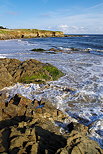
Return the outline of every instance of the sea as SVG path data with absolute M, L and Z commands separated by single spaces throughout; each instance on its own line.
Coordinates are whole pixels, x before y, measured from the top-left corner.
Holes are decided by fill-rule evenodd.
M 62 71 L 65 75 L 56 81 L 50 81 L 45 84 L 22 84 L 18 83 L 12 87 L 7 87 L 9 99 L 13 96 L 18 93 L 32 100 L 35 99 L 41 100 L 42 99 L 47 99 L 60 110 L 67 114 L 71 117 L 75 119 L 79 122 L 87 126 L 88 126 L 89 130 L 87 136 L 99 143 L 99 144 L 103 149 L 103 35 L 84 35 L 80 36 L 68 37 L 46 38 L 36 38 L 24 39 L 4 40 L 0 40 L 0 58 L 13 58 L 18 59 L 22 61 L 29 59 L 35 59 L 45 63 L 49 63 L 55 66 Z M 45 52 L 36 52 L 30 51 L 34 48 L 42 48 L 48 50 Z M 59 50 L 63 50 L 63 52 L 49 52 L 50 48 L 54 48 Z

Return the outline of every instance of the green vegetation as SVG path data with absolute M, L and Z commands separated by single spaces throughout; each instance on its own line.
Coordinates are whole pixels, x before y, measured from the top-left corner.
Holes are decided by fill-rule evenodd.
M 49 64 L 48 64 L 44 66 L 44 69 L 49 72 L 50 76 L 52 76 L 52 80 L 56 80 L 65 74 L 63 73 L 55 67 Z
M 7 32 L 6 29 L 0 29 L 0 34 L 8 34 L 8 30 Z
M 20 82 L 28 84 L 31 83 L 40 83 L 38 84 L 43 83 L 44 83 L 48 80 L 50 80 L 50 77 L 46 74 L 42 72 L 37 72 L 39 73 L 36 73 L 30 76 L 26 76 L 22 78 L 21 78 Z
M 65 74 L 62 73 L 62 72 L 55 67 L 49 64 L 45 64 L 42 68 L 42 69 L 39 70 L 31 75 L 25 75 L 25 76 L 21 78 L 19 82 L 26 83 L 26 84 L 33 83 L 40 83 L 38 84 L 43 83 L 45 83 L 47 81 L 56 80 Z
M 63 33 L 60 31 L 52 31 L 46 30 L 32 29 L 8 29 L 1 26 L 0 25 L 0 29 L 6 30 L 7 33 L 7 31 L 10 32 L 30 32 L 28 33 L 33 32 L 31 33 L 40 32 L 56 32 Z
M 46 30 L 31 29 L 6 29 L 1 26 L 1 28 L 2 28 L 4 29 L 0 29 L 0 39 L 4 39 L 2 40 L 7 39 L 18 39 L 21 38 L 19 39 L 24 38 L 29 38 L 44 37 L 54 37 L 63 36 L 63 32 L 52 31 Z

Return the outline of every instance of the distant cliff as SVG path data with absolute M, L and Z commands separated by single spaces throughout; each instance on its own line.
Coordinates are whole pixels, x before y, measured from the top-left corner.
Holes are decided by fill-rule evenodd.
M 59 31 L 51 31 L 45 30 L 31 29 L 0 29 L 0 38 L 1 40 L 10 39 L 14 39 L 25 38 L 29 38 L 44 37 L 60 37 L 64 36 L 63 32 Z

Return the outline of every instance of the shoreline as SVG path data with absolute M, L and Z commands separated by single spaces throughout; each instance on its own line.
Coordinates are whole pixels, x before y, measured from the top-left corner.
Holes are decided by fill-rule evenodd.
M 61 31 L 54 31 L 46 30 L 30 29 L 0 29 L 0 40 L 5 40 L 16 39 L 31 38 L 38 38 L 53 37 L 82 37 L 86 35 L 74 34 L 65 34 Z
M 52 147 L 49 149 L 47 148 L 48 142 L 52 139 L 54 143 L 56 143 L 59 138 L 59 143 L 58 142 L 56 148 L 54 144 L 53 143 L 54 149 L 54 153 L 57 154 L 64 152 L 64 150 L 68 151 L 68 148 L 70 152 L 71 150 L 71 143 L 74 142 L 73 147 L 72 147 L 74 152 L 75 152 L 75 148 L 82 147 L 82 144 L 84 147 L 83 152 L 89 152 L 94 150 L 94 154 L 97 153 L 97 147 L 102 154 L 103 151 L 97 143 L 87 137 L 88 131 L 88 127 L 81 124 L 78 121 L 64 113 L 51 104 L 52 103 L 42 99 L 38 101 L 37 99 L 31 100 L 29 99 L 24 97 L 17 93 L 17 94 L 13 96 L 9 100 L 8 98 L 8 93 L 5 89 L 0 91 L 0 121 L 0 135 L 3 132 L 7 133 L 7 127 L 10 131 L 9 134 L 10 134 L 6 139 L 9 145 L 11 145 L 7 148 L 6 146 L 7 151 L 2 151 L 6 148 L 2 145 L 1 144 L 2 148 L 0 152 L 5 152 L 9 151 L 9 152 L 13 151 L 14 153 L 14 148 L 20 148 L 18 149 L 21 153 L 22 150 L 26 151 L 26 146 L 19 146 L 19 141 L 18 143 L 19 137 L 22 142 L 26 141 L 28 145 L 29 144 L 29 140 L 25 139 L 30 136 L 33 137 L 33 134 L 30 133 L 28 136 L 28 131 L 31 132 L 35 129 L 34 135 L 39 137 L 38 134 L 39 134 L 43 141 L 43 147 L 44 145 L 44 141 L 46 138 L 47 142 L 46 148 L 49 150 L 52 151 Z M 35 141 L 35 143 L 31 140 L 30 139 L 32 147 L 35 145 L 35 149 L 39 150 L 38 149 L 38 144 L 35 144 L 41 141 L 39 140 Z M 9 60 L 8 63 L 12 65 L 10 66 L 15 66 Z M 49 140 L 47 139 L 48 133 L 49 131 L 50 138 Z M 25 133 L 21 133 L 20 131 L 17 131 L 23 129 Z M 44 150 L 42 146 L 41 145 L 40 149 L 42 152 Z M 41 135 L 41 129 L 43 133 L 45 132 L 44 136 Z M 13 62 L 16 64 L 18 62 L 19 64 L 19 61 L 17 60 Z M 85 143 L 89 146 L 88 150 L 85 145 Z M 26 63 L 24 62 L 22 67 L 26 66 Z M 39 61 L 32 60 L 35 61 L 37 65 Z M 79 140 L 79 144 L 77 140 L 81 137 L 81 140 Z M 54 134 L 54 138 L 52 138 L 52 134 Z M 57 139 L 55 139 L 55 135 L 57 135 Z M 62 145 L 62 141 L 66 143 Z M 52 145 L 51 141 L 49 145 Z M 37 129 L 39 126 L 40 130 Z M 13 133 L 14 129 L 16 131 Z M 61 136 L 61 139 L 58 137 Z M 76 145 L 77 142 L 79 145 Z M 33 129 L 32 125 L 34 125 Z M 1 137 L 2 138 L 3 138 L 2 134 Z M 33 150 L 31 147 L 31 151 Z M 6 102 L 7 98 L 8 102 L 7 101 Z M 71 140 L 71 142 L 68 141 Z M 58 145 L 61 144 L 60 146 Z
M 16 129 L 20 129 L 21 130 L 22 129 L 27 131 L 25 132 L 33 130 L 31 128 L 31 126 L 28 121 L 25 123 L 25 120 L 21 122 L 16 125 L 11 126 L 13 127 L 10 126 L 9 128 L 11 131 L 15 129 L 13 128 L 16 127 Z M 7 113 L 8 115 L 8 111 L 9 112 L 9 116 L 10 116 L 11 118 L 11 115 L 13 113 L 10 113 L 11 112 L 10 110 L 11 108 L 10 107 L 13 107 L 14 109 L 12 111 L 15 111 L 15 108 L 17 107 L 17 110 L 22 108 L 20 107 L 21 105 L 22 107 L 21 103 L 19 104 L 20 106 L 19 107 L 21 108 L 18 108 L 18 106 L 15 106 L 12 105 L 6 108 L 6 107 L 1 109 L 4 109 L 1 111 L 5 110 L 5 113 L 0 112 L 6 116 L 8 116 Z M 71 134 L 72 132 L 68 134 L 68 138 L 69 137 L 67 141 L 69 142 L 70 139 L 72 135 Z M 34 111 L 33 109 L 32 111 L 32 106 L 27 105 L 29 106 L 28 107 L 33 113 Z M 75 128 L 72 130 L 75 137 L 76 137 L 76 134 L 74 133 L 75 129 Z M 49 130 L 50 129 L 46 129 L 46 134 L 49 134 L 47 133 L 48 131 L 48 130 L 51 132 L 53 132 Z M 42 124 L 45 125 L 45 124 L 47 120 L 48 119 L 44 119 L 46 120 L 44 123 L 44 120 Z M 9 123 L 11 120 L 12 123 L 12 117 L 11 119 L 10 117 L 10 121 L 8 119 Z M 30 129 L 27 128 L 28 124 L 29 124 Z M 26 135 L 27 137 L 29 136 L 25 134 L 27 133 L 23 133 L 23 135 Z M 42 112 L 44 112 L 44 108 L 42 108 Z M 79 129 L 81 129 L 81 125 L 79 125 Z M 9 144 L 13 144 L 13 140 L 14 141 L 13 139 L 12 142 Z M 68 146 L 68 144 L 65 148 L 65 151 L 66 149 Z M 42 115 L 43 119 L 44 118 L 46 117 Z M 17 138 L 14 139 L 16 140 L 18 140 L 18 136 Z M 83 140 L 85 141 L 87 139 L 84 138 Z M 45 126 L 43 129 L 43 133 L 44 131 Z M 92 151 L 95 149 L 94 146 Z M 36 124 L 36 129 L 38 127 Z M 81 133 L 79 135 L 81 138 Z M 11 137 L 14 137 L 12 135 L 11 133 Z M 3 129 L 6 130 L 6 127 Z M 45 114 L 47 115 L 47 111 Z M 34 122 L 35 120 L 33 116 Z M 62 150 L 64 149 L 61 149 L 58 151 Z M 48 118 L 51 118 L 51 114 L 50 117 Z M 12 104 L 12 103 L 10 100 L 11 104 Z M 35 113 L 34 117 L 36 115 Z M 77 134 L 79 133 L 77 132 L 76 132 Z M 11 140 L 10 138 L 8 139 Z M 82 145 L 82 140 L 81 143 Z M 62 148 L 64 147 L 59 147 Z M 20 95 L 19 97 L 21 97 Z M 42 103 L 41 105 L 43 105 Z M 26 130 L 25 128 L 26 126 Z M 20 136 L 22 136 L 21 134 Z M 98 146 L 97 144 L 96 146 Z M 73 124 L 74 126 L 74 123 Z M 48 126 L 49 128 L 49 125 Z M 83 132 L 83 129 L 82 130 Z M 88 131 L 87 132 L 88 134 Z M 36 134 L 37 136 L 37 133 Z M 55 142 L 55 139 L 54 140 Z M 29 142 L 28 143 L 29 145 Z M 34 143 L 33 144 L 34 146 Z
M 35 153 L 35 154 L 39 152 L 40 154 L 45 153 L 45 150 L 49 152 L 51 152 L 55 154 L 70 153 L 72 152 L 75 153 L 78 151 L 78 153 L 89 153 L 93 152 L 93 154 L 99 153 L 103 153 L 103 151 L 99 146 L 96 141 L 91 140 L 87 135 L 88 133 L 88 127 L 83 125 L 83 124 L 78 123 L 78 121 L 64 113 L 55 107 L 52 103 L 47 100 L 43 99 L 39 101 L 35 99 L 31 100 L 18 94 L 14 95 L 8 102 L 3 101 L 8 98 L 5 92 L 2 92 L 0 95 L 3 98 L 0 104 L 0 137 L 1 139 L 0 152 L 13 153 L 21 153 L 25 152 L 27 153 L 29 147 L 29 153 Z M 3 143 L 5 143 L 6 141 L 6 145 L 2 144 Z

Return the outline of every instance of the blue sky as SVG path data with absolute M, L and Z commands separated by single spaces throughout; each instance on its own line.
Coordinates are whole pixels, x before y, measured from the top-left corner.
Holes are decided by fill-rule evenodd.
M 0 25 L 5 26 L 9 28 L 34 28 L 41 29 L 56 30 L 60 30 L 65 32 L 63 33 L 68 33 L 73 34 L 73 33 L 77 34 L 86 33 L 94 33 L 103 34 L 103 0 L 0 0 Z

